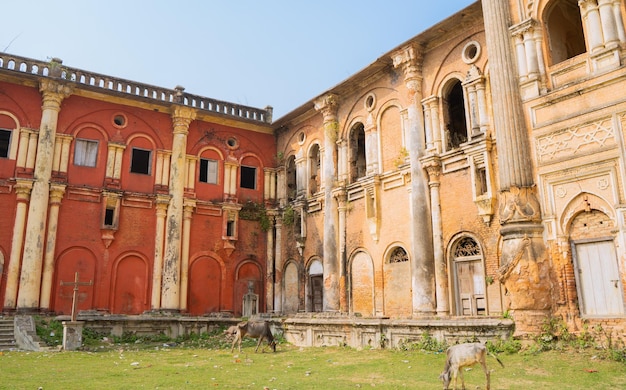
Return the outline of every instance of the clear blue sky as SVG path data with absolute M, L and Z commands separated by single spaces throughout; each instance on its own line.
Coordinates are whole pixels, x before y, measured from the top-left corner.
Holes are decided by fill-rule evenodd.
M 435 24 L 471 4 L 474 0 L 221 0 L 98 0 L 14 0 L 4 2 L 0 7 L 2 15 L 2 32 L 0 36 L 0 51 L 40 60 L 58 57 L 68 66 L 168 88 L 181 85 L 190 93 L 260 108 L 270 105 L 274 107 L 275 120 L 366 67 L 383 54 Z

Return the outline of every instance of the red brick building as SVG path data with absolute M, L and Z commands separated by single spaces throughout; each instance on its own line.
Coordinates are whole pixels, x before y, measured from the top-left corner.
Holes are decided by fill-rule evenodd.
M 5 312 L 44 311 L 70 314 L 73 288 L 60 282 L 72 282 L 77 271 L 81 282 L 93 281 L 93 286 L 79 288 L 78 309 L 120 314 L 138 314 L 147 311 L 172 311 L 201 315 L 211 313 L 242 314 L 242 298 L 249 286 L 265 305 L 266 241 L 259 222 L 267 216 L 265 205 L 271 206 L 275 195 L 274 169 L 275 143 L 271 123 L 272 108 L 256 109 L 188 94 L 181 87 L 171 90 L 65 67 L 60 60 L 44 62 L 4 54 L 0 55 L 0 154 L 0 265 L 2 269 L 0 296 Z

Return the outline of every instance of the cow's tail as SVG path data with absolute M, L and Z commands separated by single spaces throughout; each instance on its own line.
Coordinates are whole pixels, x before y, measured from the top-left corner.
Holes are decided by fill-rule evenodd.
M 499 364 L 500 364 L 502 368 L 504 368 L 504 364 L 502 362 L 494 353 L 490 352 L 489 351 L 489 355 L 496 359 Z

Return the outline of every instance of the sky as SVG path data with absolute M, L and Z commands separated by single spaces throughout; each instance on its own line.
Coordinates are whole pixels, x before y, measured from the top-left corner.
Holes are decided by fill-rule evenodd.
M 37 60 L 47 61 L 54 57 L 62 59 L 66 66 L 166 88 L 183 86 L 188 93 L 258 108 L 274 107 L 274 121 L 352 76 L 389 51 L 437 23 L 475 2 L 471 0 L 172 0 L 20 0 L 3 2 L 0 51 Z

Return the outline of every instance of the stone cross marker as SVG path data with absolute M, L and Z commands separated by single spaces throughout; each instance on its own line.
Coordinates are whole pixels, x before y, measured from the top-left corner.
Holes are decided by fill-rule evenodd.
M 85 282 L 79 282 L 79 274 L 77 271 L 75 274 L 75 278 L 74 282 L 60 282 L 61 286 L 73 285 L 73 294 L 72 303 L 71 318 L 71 322 L 76 322 L 76 318 L 77 314 L 76 312 L 77 300 L 78 286 L 91 286 L 93 283 L 93 281 Z

